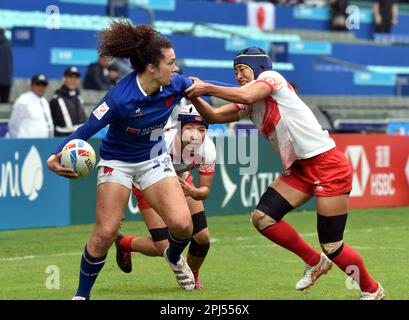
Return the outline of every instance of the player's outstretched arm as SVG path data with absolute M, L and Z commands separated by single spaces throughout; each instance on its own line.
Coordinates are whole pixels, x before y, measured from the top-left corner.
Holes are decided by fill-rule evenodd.
M 239 120 L 239 116 L 237 108 L 235 104 L 229 104 L 223 105 L 217 108 L 214 108 L 202 99 L 198 98 L 192 98 L 191 101 L 197 110 L 205 119 L 209 123 L 226 123 L 235 122 Z
M 189 99 L 205 95 L 209 95 L 218 97 L 222 99 L 237 103 L 249 105 L 253 104 L 258 101 L 263 99 L 270 95 L 272 91 L 271 87 L 264 82 L 253 82 L 250 86 L 236 87 L 229 87 L 219 86 L 201 81 L 199 78 L 193 77 L 189 77 L 195 83 L 184 91 L 187 93 Z
M 77 173 L 75 173 L 73 169 L 67 168 L 62 167 L 60 164 L 61 155 L 62 153 L 61 152 L 57 154 L 58 155 L 53 154 L 48 158 L 47 163 L 48 168 L 52 171 L 61 176 L 68 178 L 74 178 L 74 179 L 79 177 Z

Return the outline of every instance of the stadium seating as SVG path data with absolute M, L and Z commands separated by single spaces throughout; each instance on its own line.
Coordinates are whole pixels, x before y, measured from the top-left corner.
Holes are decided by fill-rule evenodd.
M 273 45 L 283 47 L 283 53 L 271 52 L 275 59 L 273 67 L 299 88 L 300 93 L 310 103 L 319 107 L 335 121 L 339 119 L 366 118 L 374 120 L 394 114 L 407 117 L 408 100 L 393 99 L 392 105 L 377 104 L 374 108 L 367 107 L 362 101 L 380 102 L 379 96 L 391 97 L 407 93 L 403 79 L 409 74 L 409 68 L 403 56 L 409 56 L 409 46 L 403 45 L 397 46 L 390 43 L 405 44 L 409 35 L 409 14 L 400 11 L 399 23 L 389 36 L 373 35 L 370 3 L 359 4 L 362 12 L 361 29 L 350 32 L 328 32 L 329 9 L 325 7 L 285 6 L 276 6 L 275 30 L 263 31 L 248 25 L 246 4 L 219 3 L 207 1 L 174 0 L 169 2 L 162 1 L 159 7 L 142 8 L 140 2 L 130 1 L 129 18 L 135 23 L 152 23 L 161 32 L 167 35 L 174 45 L 178 60 L 186 75 L 194 75 L 206 80 L 217 80 L 229 83 L 236 83 L 231 66 L 233 55 L 243 47 L 256 45 L 270 51 Z M 28 4 L 22 0 L 17 0 L 0 5 L 0 26 L 13 30 L 13 52 L 15 61 L 20 61 L 14 67 L 15 80 L 12 92 L 12 102 L 21 91 L 33 73 L 45 72 L 51 79 L 49 94 L 54 91 L 53 83 L 58 83 L 64 69 L 69 65 L 77 65 L 84 76 L 88 64 L 96 60 L 96 33 L 108 25 L 109 19 L 106 15 L 106 1 L 56 0 L 60 15 L 58 22 L 60 29 L 46 29 L 49 16 L 44 10 L 48 5 L 47 1 L 41 0 Z M 97 103 L 103 94 L 83 91 L 83 97 L 89 110 Z M 19 41 L 17 32 L 23 28 L 29 35 L 29 41 Z M 5 117 L 10 108 L 0 105 L 0 113 Z M 349 105 L 354 98 L 361 105 Z M 35 56 L 35 62 L 26 58 Z

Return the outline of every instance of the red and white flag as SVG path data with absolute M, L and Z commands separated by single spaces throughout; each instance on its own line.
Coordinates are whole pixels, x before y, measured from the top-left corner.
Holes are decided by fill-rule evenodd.
M 275 8 L 272 3 L 264 2 L 248 2 L 247 5 L 247 16 L 248 26 L 256 27 L 262 30 L 266 31 L 275 29 Z

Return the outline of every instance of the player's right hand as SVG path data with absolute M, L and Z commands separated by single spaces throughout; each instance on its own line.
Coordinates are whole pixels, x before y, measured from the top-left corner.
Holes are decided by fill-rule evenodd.
M 189 77 L 189 79 L 193 81 L 193 85 L 192 85 L 184 91 L 187 95 L 188 99 L 192 99 L 195 98 L 200 97 L 207 94 L 207 83 L 204 82 L 199 79 L 200 78 L 194 77 Z
M 60 165 L 60 161 L 62 153 L 61 152 L 57 155 L 53 154 L 48 158 L 47 163 L 48 168 L 52 171 L 61 176 L 68 178 L 75 179 L 79 177 L 79 175 L 78 174 L 74 172 L 74 170 L 69 168 L 65 168 Z

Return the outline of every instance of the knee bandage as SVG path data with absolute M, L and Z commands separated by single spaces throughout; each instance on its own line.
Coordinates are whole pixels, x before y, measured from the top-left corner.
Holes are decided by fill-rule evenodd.
M 340 215 L 329 217 L 318 215 L 317 218 L 317 228 L 319 240 L 322 248 L 324 252 L 330 259 L 334 259 L 342 251 L 343 245 L 343 234 L 345 229 L 347 218 L 347 214 Z
M 269 187 L 262 196 L 256 208 L 252 214 L 252 221 L 256 228 L 260 231 L 262 231 L 270 226 L 275 223 L 279 222 L 285 214 L 294 209 L 292 205 L 274 189 Z
M 205 211 L 201 211 L 192 215 L 193 231 L 193 235 L 197 234 L 197 233 L 206 228 L 207 228 L 207 221 L 205 213 Z
M 192 238 L 190 242 L 189 250 L 188 251 L 192 256 L 201 257 L 205 257 L 210 247 L 210 242 L 209 242 L 206 244 L 200 244 L 193 239 L 195 238 Z
M 169 235 L 168 228 L 164 227 L 166 228 L 163 228 L 149 229 L 149 231 L 154 242 L 162 241 L 163 240 L 167 240 Z

